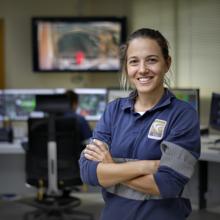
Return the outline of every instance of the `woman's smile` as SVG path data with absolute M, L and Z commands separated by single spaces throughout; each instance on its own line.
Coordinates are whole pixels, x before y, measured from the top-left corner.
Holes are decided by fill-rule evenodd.
M 142 77 L 138 77 L 137 79 L 141 85 L 142 84 L 145 85 L 146 83 L 146 85 L 151 83 L 153 78 L 152 76 L 140 76 Z

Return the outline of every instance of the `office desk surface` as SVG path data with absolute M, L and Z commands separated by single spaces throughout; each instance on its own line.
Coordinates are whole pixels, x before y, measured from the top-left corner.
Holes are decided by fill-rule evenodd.
M 219 143 L 217 144 L 202 144 L 201 149 L 201 153 L 200 160 L 205 161 L 216 162 L 220 162 L 220 145 Z
M 0 193 L 5 193 L 13 191 L 20 193 L 23 193 L 27 191 L 25 184 L 25 174 L 24 170 L 25 162 L 25 152 L 21 145 L 21 140 L 17 140 L 12 143 L 1 142 L 0 144 L 1 168 L 2 168 L 1 172 L 1 176 L 4 181 L 0 181 Z M 206 207 L 207 200 L 206 196 L 208 189 L 209 176 L 208 173 L 208 162 L 215 162 L 220 163 L 220 150 L 214 150 L 209 148 L 214 147 L 220 147 L 220 144 L 202 144 L 201 151 L 201 155 L 199 163 L 199 173 L 198 177 L 199 189 L 199 200 L 198 205 L 199 209 L 207 208 Z M 15 178 L 18 181 L 14 181 Z
M 12 143 L 4 142 L 2 142 L 0 144 L 0 154 L 23 154 L 25 153 L 23 147 L 22 149 L 20 140 L 17 140 Z
M 205 161 L 216 162 L 220 162 L 220 143 L 217 144 L 203 144 L 202 143 L 200 160 Z M 20 140 L 16 140 L 12 143 L 4 142 L 0 142 L 0 154 L 24 154 L 25 152 L 23 148 L 21 146 L 21 142 Z M 217 150 L 213 149 L 210 149 L 214 147 L 218 148 Z

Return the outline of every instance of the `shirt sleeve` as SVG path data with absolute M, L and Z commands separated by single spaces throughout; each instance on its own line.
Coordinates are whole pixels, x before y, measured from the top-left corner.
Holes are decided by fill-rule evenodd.
M 111 142 L 111 122 L 110 118 L 112 106 L 107 106 L 107 107 L 103 114 L 101 118 L 98 122 L 93 132 L 92 139 L 97 139 L 104 142 L 109 146 Z M 96 173 L 98 162 L 92 161 L 85 158 L 83 152 L 82 152 L 79 160 L 80 172 L 81 178 L 84 183 L 95 186 L 100 186 L 99 181 L 98 183 L 97 172 Z
M 185 185 L 189 180 L 194 172 L 194 168 L 198 159 L 200 155 L 200 133 L 198 115 L 194 109 L 188 108 L 181 112 L 175 119 L 172 125 L 171 124 L 170 132 L 161 144 L 162 158 L 161 156 L 160 166 L 154 177 L 162 197 L 165 198 L 172 198 L 180 196 L 183 190 Z
M 97 176 L 97 173 L 96 173 L 98 162 L 93 161 L 89 160 L 84 157 L 83 152 L 82 151 L 79 161 L 80 171 L 80 175 L 83 182 L 90 185 L 95 186 L 100 186 Z

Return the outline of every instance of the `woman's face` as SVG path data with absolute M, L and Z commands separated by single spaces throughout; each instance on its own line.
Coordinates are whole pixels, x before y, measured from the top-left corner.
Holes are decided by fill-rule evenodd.
M 131 41 L 128 48 L 127 53 L 127 64 L 126 62 L 127 69 L 127 73 L 130 81 L 132 85 L 134 85 L 138 92 L 141 93 L 153 94 L 155 92 L 160 91 L 163 87 L 163 81 L 164 77 L 170 66 L 170 59 L 166 62 L 164 58 L 160 47 L 156 41 L 148 38 L 136 38 Z

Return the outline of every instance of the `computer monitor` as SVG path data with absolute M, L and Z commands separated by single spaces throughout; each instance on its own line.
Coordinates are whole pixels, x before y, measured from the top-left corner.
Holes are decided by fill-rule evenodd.
M 219 131 L 220 131 L 220 93 L 212 93 L 211 103 L 210 112 L 210 127 Z
M 38 111 L 39 111 L 52 114 L 64 113 L 72 110 L 71 101 L 65 94 L 37 94 L 35 98 L 36 102 L 36 106 L 35 110 Z
M 107 89 L 103 88 L 77 88 L 73 90 L 79 95 L 79 103 L 78 107 L 77 112 L 83 116 L 88 120 L 99 120 L 105 109 L 107 101 L 106 102 L 107 96 Z
M 200 102 L 199 89 L 197 88 L 175 88 L 171 89 L 171 90 L 175 96 L 179 99 L 189 103 L 190 104 L 195 108 L 199 115 L 200 115 Z
M 6 89 L 2 91 L 2 94 L 0 94 L 0 102 L 2 102 L 4 107 L 0 107 L 1 108 L 1 112 L 3 112 L 4 116 L 8 117 L 12 120 L 27 120 L 31 112 L 35 109 L 36 103 L 36 95 L 39 94 L 52 94 L 54 93 L 53 89 Z
M 107 101 L 110 102 L 118 98 L 126 97 L 130 96 L 128 95 L 133 91 L 131 90 L 125 90 L 118 88 L 108 88 Z

